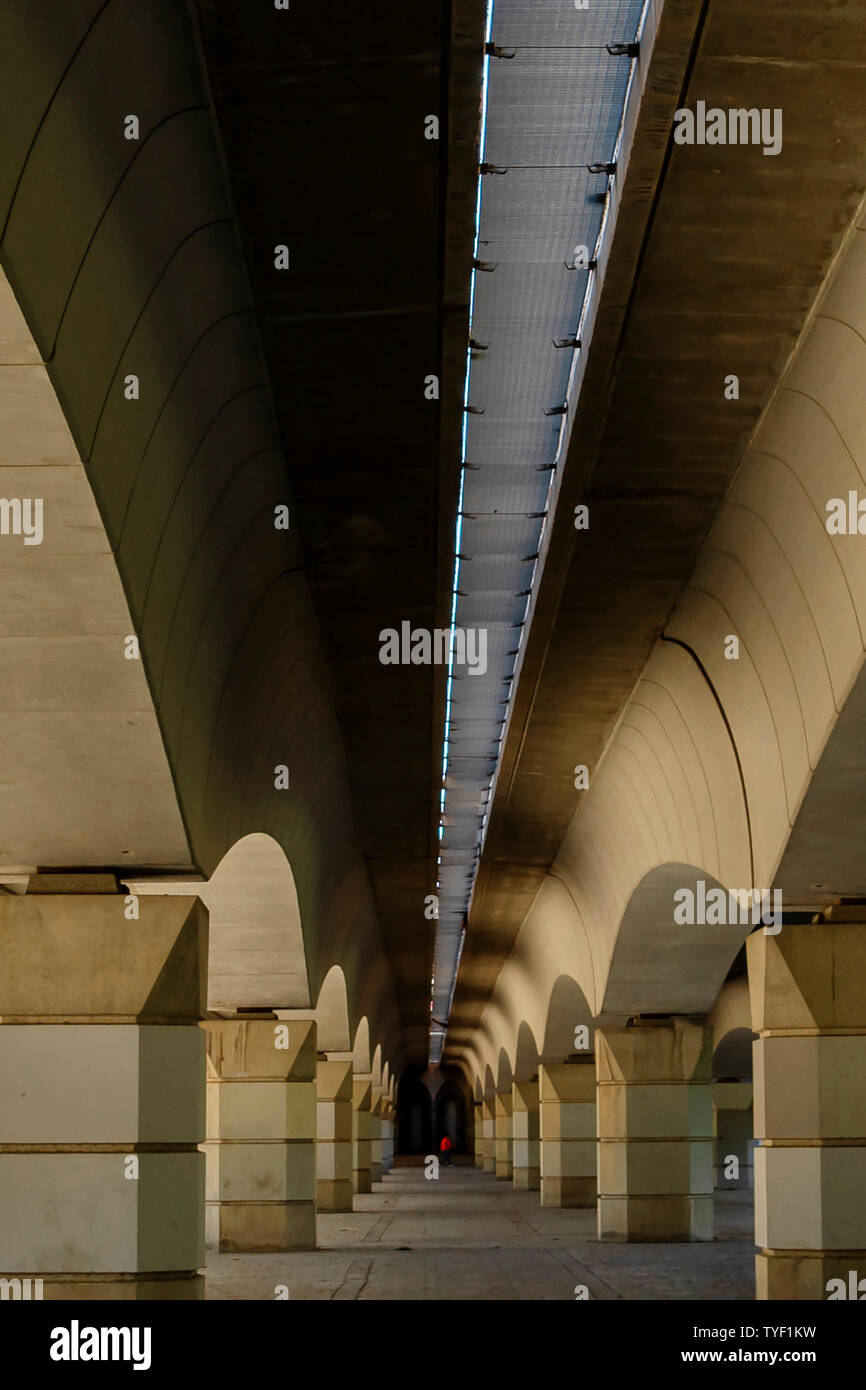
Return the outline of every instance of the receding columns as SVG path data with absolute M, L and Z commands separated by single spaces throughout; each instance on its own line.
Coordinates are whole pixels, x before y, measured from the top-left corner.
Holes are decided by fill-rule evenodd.
M 199 1025 L 206 999 L 207 913 L 196 898 L 159 896 L 137 899 L 119 892 L 113 875 L 33 875 L 26 896 L 0 896 L 0 1268 L 3 1278 L 40 1276 L 46 1300 L 183 1300 L 204 1298 L 204 1157 L 197 1147 L 205 1135 L 205 1041 Z
M 209 1019 L 206 1026 L 208 1058 L 207 1243 L 223 1252 L 267 1252 L 316 1248 L 316 1025 L 314 1021 L 239 1016 L 232 1019 Z
M 598 1239 L 633 1241 L 711 1240 L 713 1235 L 713 1152 L 711 1082 L 712 1033 L 701 1025 L 678 1018 L 663 1022 L 597 1030 L 598 1131 L 599 1149 Z
M 354 1074 L 353 1079 L 353 1189 L 356 1194 L 363 1194 L 372 1192 L 371 1161 L 371 1126 L 372 1080 L 370 1075 L 362 1075 Z
M 379 1088 L 371 1087 L 370 1126 L 370 1167 L 371 1183 L 380 1182 L 382 1178 L 382 1156 L 383 1152 L 382 1131 L 383 1093 Z
M 484 1158 L 484 1125 L 483 1104 L 482 1099 L 474 1099 L 473 1104 L 473 1126 L 474 1148 L 474 1159 L 475 1167 L 483 1170 Z
M 347 1212 L 352 1210 L 353 1186 L 353 1077 L 351 1060 L 333 1060 L 320 1053 L 316 1068 L 317 1119 L 316 1134 L 316 1203 L 318 1211 Z
M 510 1086 L 507 1090 L 497 1093 L 495 1097 L 494 1116 L 495 1140 L 495 1175 L 497 1179 L 511 1182 L 513 1171 L 512 1104 L 512 1094 Z
M 715 1187 L 722 1190 L 753 1187 L 753 1134 L 754 1130 L 752 1105 L 753 1089 L 751 1081 L 717 1080 L 711 1087 L 714 1118 L 715 1150 Z
M 484 1173 L 495 1174 L 495 1094 L 484 1097 L 482 1102 L 483 1158 L 482 1166 Z
M 537 1081 L 513 1082 L 512 1094 L 513 1172 L 513 1185 L 516 1190 L 538 1190 L 540 1186 L 539 1117 L 539 1085 Z
M 393 1118 L 394 1108 L 389 1096 L 384 1096 L 382 1104 L 382 1172 L 383 1176 L 393 1168 L 394 1160 L 394 1123 Z
M 595 1069 L 592 1058 L 582 1058 L 574 1062 L 539 1064 L 540 1204 L 545 1207 L 592 1207 L 596 1199 L 596 1106 Z
M 761 1249 L 756 1258 L 756 1298 L 778 1300 L 820 1300 L 831 1296 L 860 1297 L 866 1290 L 866 1253 L 866 921 L 845 921 L 852 909 L 829 909 L 825 923 L 784 924 L 778 936 L 753 933 L 747 943 L 752 1025 L 759 1036 L 753 1045 L 755 1102 L 755 1238 Z

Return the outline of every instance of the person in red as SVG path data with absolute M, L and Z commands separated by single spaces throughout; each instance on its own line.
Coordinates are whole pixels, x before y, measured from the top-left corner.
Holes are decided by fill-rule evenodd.
M 452 1148 L 452 1144 L 450 1139 L 446 1133 L 442 1139 L 439 1146 L 440 1152 L 440 1166 L 451 1166 L 451 1157 L 450 1152 Z

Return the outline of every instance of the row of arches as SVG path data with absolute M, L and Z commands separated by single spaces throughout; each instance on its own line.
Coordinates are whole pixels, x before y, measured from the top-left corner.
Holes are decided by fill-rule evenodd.
M 224 856 L 208 882 L 154 878 L 125 880 L 127 887 L 134 893 L 186 893 L 203 899 L 209 914 L 208 1011 L 213 1014 L 270 1012 L 317 1022 L 317 1051 L 334 1057 L 352 1060 L 354 1074 L 370 1076 L 373 1087 L 393 1097 L 395 1087 L 394 1064 L 375 1031 L 377 1022 L 350 1000 L 346 974 L 340 962 L 329 965 L 318 985 L 310 976 L 300 905 L 292 868 L 280 845 L 268 834 L 254 833 L 242 837 Z
M 859 406 L 866 381 L 866 221 L 862 211 L 849 231 L 776 394 L 761 420 L 685 590 L 632 692 L 501 971 L 478 1026 L 456 1019 L 448 1041 L 476 1088 L 487 1089 L 509 1070 L 519 1079 L 538 1056 L 571 1054 L 575 1027 L 650 1015 L 705 1016 L 712 1010 L 755 921 L 677 923 L 673 909 L 677 894 L 780 891 L 784 921 L 805 920 L 833 900 L 866 898 L 862 837 L 866 819 L 863 730 L 866 717 L 866 543 L 858 530 L 840 535 L 826 525 L 831 499 L 866 496 L 866 424 Z

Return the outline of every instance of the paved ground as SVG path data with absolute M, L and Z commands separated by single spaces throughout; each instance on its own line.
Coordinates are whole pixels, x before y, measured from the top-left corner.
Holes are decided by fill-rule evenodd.
M 600 1244 L 594 1239 L 595 1211 L 540 1209 L 537 1193 L 514 1192 L 510 1186 L 472 1168 L 443 1169 L 437 1182 L 425 1180 L 421 1167 L 394 1168 L 370 1195 L 355 1197 L 359 1211 L 318 1217 L 319 1250 L 274 1256 L 208 1253 L 207 1298 L 221 1300 L 274 1299 L 277 1285 L 287 1285 L 290 1299 L 443 1300 L 574 1300 L 576 1284 L 586 1284 L 591 1299 L 751 1300 L 755 1297 L 751 1194 L 726 1192 L 716 1198 L 716 1240 L 692 1244 Z

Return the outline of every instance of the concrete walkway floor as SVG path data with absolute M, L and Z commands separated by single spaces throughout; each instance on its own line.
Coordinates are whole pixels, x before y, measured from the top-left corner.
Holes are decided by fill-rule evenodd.
M 290 1300 L 574 1300 L 576 1284 L 586 1284 L 591 1300 L 754 1300 L 754 1255 L 751 1192 L 724 1192 L 716 1197 L 716 1240 L 691 1244 L 600 1244 L 595 1238 L 595 1210 L 541 1209 L 538 1192 L 519 1192 L 472 1167 L 443 1168 L 438 1180 L 426 1180 L 421 1167 L 395 1167 L 369 1195 L 356 1196 L 358 1211 L 318 1216 L 319 1250 L 279 1255 L 236 1255 L 207 1252 L 207 1298 L 217 1300 L 274 1300 L 278 1285 L 287 1286 Z

